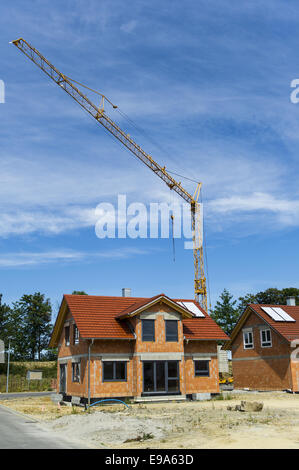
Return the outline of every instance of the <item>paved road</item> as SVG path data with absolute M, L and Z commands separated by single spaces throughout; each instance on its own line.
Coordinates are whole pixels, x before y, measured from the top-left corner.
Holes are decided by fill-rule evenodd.
M 39 425 L 39 424 L 29 417 L 25 417 L 8 409 L 5 407 L 0 405 L 0 449 L 83 449 L 88 447 L 81 445 L 80 442 L 69 441 L 63 436 L 55 432 L 48 431 Z
M 49 396 L 54 393 L 56 392 L 29 392 L 15 393 L 11 393 L 5 394 L 7 393 L 0 393 L 0 401 L 14 398 L 37 397 L 35 396 Z

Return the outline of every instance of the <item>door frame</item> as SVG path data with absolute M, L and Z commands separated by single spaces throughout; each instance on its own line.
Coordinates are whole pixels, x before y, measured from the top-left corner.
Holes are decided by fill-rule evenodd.
M 66 394 L 67 386 L 67 364 L 60 364 L 59 379 L 59 393 L 61 393 Z M 63 368 L 64 370 L 64 390 L 62 390 L 62 385 L 61 387 L 62 381 L 62 376 L 61 372 Z
M 180 361 L 154 360 L 155 361 L 146 360 L 141 362 L 143 362 L 143 367 L 142 365 L 143 371 L 142 394 L 147 396 L 152 395 L 177 395 L 181 394 L 180 389 L 180 378 L 179 367 Z M 154 390 L 150 391 L 144 391 L 144 363 L 152 363 L 153 365 Z M 164 363 L 165 391 L 157 391 L 157 377 L 156 375 L 157 365 L 158 361 L 160 363 Z M 170 362 L 176 363 L 177 367 L 177 376 L 168 378 L 168 363 Z M 169 392 L 168 381 L 171 380 L 178 380 L 178 390 L 174 392 Z

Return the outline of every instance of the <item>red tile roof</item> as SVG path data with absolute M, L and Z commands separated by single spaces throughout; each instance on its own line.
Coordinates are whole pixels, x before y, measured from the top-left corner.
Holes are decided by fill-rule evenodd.
M 128 323 L 124 321 L 117 321 L 115 317 L 122 311 L 131 306 L 141 299 L 132 297 L 117 297 L 81 295 L 65 295 L 64 298 L 75 321 L 80 333 L 83 338 L 107 338 L 130 339 L 134 339 L 134 335 L 129 328 Z
M 199 318 L 197 317 L 183 319 L 183 326 L 184 336 L 189 340 L 193 339 L 208 340 L 216 339 L 227 340 L 229 339 L 221 329 L 195 301 L 191 299 L 170 299 L 163 294 L 151 298 L 94 296 L 86 295 L 64 295 L 62 305 L 54 329 L 50 343 L 52 348 L 58 339 L 59 332 L 58 331 L 62 326 L 62 318 L 58 319 L 62 315 L 63 305 L 67 305 L 76 323 L 82 338 L 101 338 L 134 339 L 134 334 L 130 329 L 127 320 L 118 318 L 128 312 L 133 311 L 151 302 L 157 298 L 163 297 L 165 301 L 178 302 L 178 301 L 187 302 L 193 301 L 206 317 Z M 178 310 L 181 311 L 182 307 L 178 305 Z
M 140 312 L 145 307 L 153 305 L 162 299 L 170 305 L 174 305 L 174 308 L 178 308 L 181 312 L 184 312 L 184 316 L 188 318 L 195 315 L 187 309 L 180 305 L 176 305 L 177 301 L 169 298 L 165 294 L 161 293 L 161 294 L 155 296 L 151 298 L 141 299 L 137 302 L 131 305 L 115 317 L 121 319 L 125 318 Z
M 249 307 L 257 313 L 261 317 L 274 329 L 282 336 L 289 341 L 293 339 L 299 338 L 299 306 L 276 305 L 272 305 L 250 304 Z M 290 322 L 276 321 L 271 318 L 267 313 L 263 311 L 261 307 L 280 307 L 296 321 L 294 322 Z
M 200 305 L 199 303 L 192 299 L 175 299 L 176 302 L 193 302 L 200 310 L 206 317 L 195 317 L 191 319 L 183 319 L 183 332 L 186 339 L 193 340 L 191 339 L 209 340 L 216 339 L 228 341 L 229 337 L 225 333 Z

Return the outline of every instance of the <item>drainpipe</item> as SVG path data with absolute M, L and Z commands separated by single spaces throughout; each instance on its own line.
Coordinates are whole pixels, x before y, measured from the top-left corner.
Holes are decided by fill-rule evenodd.
M 95 339 L 91 339 L 88 346 L 88 408 L 90 405 L 90 363 L 91 349 L 92 344 L 93 346 L 94 340 Z
M 185 347 L 184 345 L 183 356 L 183 360 L 184 366 L 183 370 L 184 386 L 184 390 L 186 396 L 186 372 L 185 355 Z M 189 340 L 188 338 L 187 340 L 185 336 L 183 336 L 183 345 L 185 340 L 187 345 L 189 341 Z

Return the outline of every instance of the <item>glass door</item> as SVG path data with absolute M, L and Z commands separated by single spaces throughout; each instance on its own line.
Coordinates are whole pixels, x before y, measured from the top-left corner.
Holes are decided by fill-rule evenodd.
M 66 364 L 62 364 L 61 366 L 60 364 L 60 393 L 65 393 L 66 391 Z
M 165 394 L 169 393 L 171 394 L 180 393 L 179 382 L 179 361 L 143 361 L 143 394 Z
M 166 385 L 165 376 L 166 378 L 165 371 L 165 367 L 166 363 L 163 361 L 159 361 L 155 362 L 155 369 L 156 369 L 155 373 L 156 379 L 156 387 L 155 391 L 158 393 L 165 393 L 166 391 Z
M 179 393 L 179 365 L 178 361 L 168 361 L 167 364 L 167 389 L 168 393 Z
M 144 362 L 143 365 L 143 389 L 144 393 L 149 393 L 154 392 L 155 387 L 154 372 L 154 362 Z

